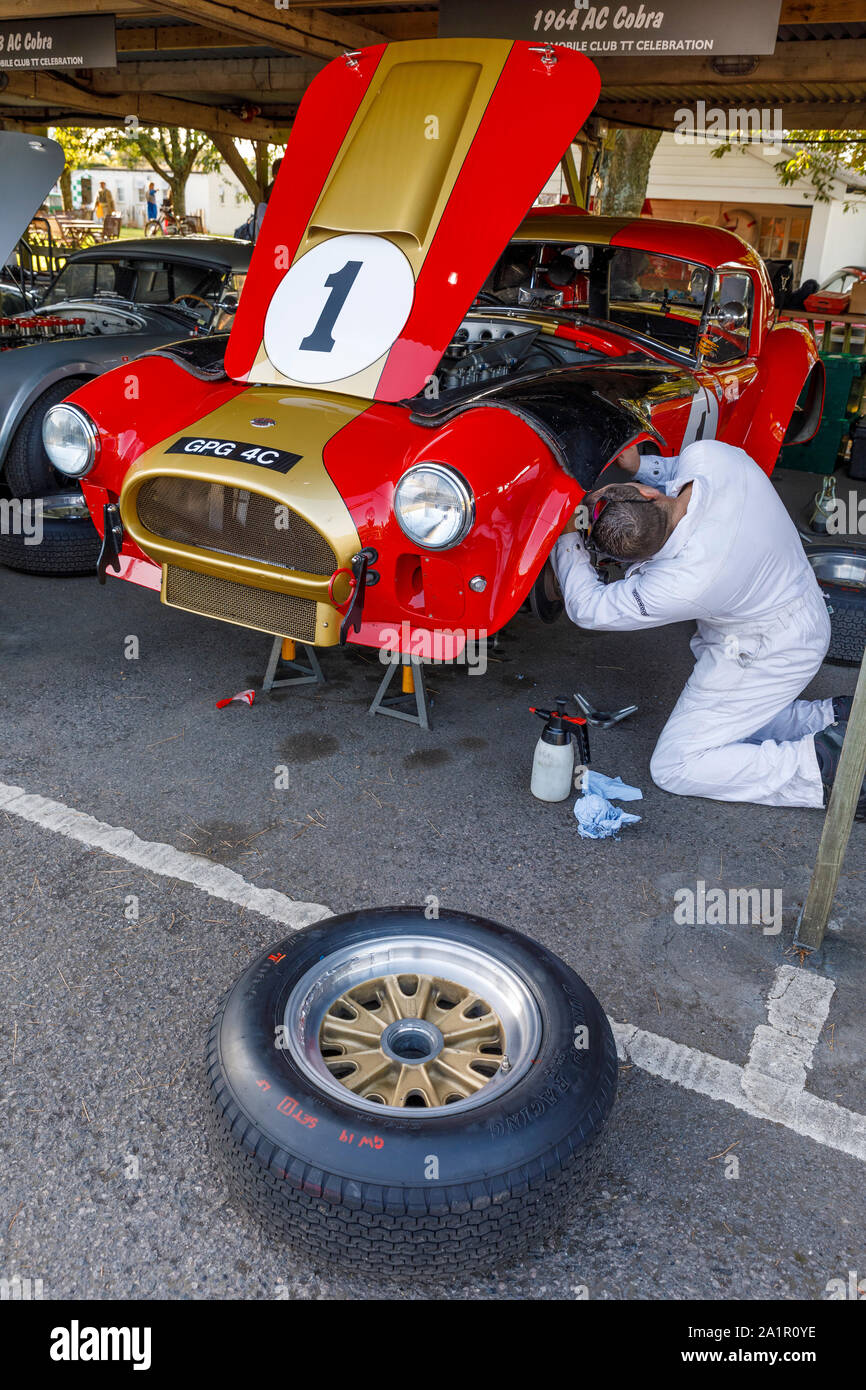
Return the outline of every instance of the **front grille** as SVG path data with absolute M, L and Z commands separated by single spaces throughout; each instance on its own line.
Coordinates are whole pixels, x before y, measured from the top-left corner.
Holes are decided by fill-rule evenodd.
M 168 540 L 220 553 L 319 576 L 329 576 L 337 566 L 335 554 L 328 542 L 303 518 L 283 504 L 261 494 L 232 486 L 196 479 L 163 476 L 145 480 L 137 494 L 136 507 L 140 523 L 153 534 Z
M 221 577 L 202 574 L 174 566 L 167 566 L 165 596 L 166 604 L 214 618 L 219 618 L 244 626 L 309 643 L 314 643 L 316 632 L 316 605 L 315 600 L 253 588 Z

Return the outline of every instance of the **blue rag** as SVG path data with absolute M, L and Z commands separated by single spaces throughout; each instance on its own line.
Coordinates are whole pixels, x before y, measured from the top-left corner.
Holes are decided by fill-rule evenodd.
M 642 790 L 624 783 L 620 777 L 612 778 L 588 769 L 584 778 L 582 789 L 584 794 L 596 794 L 610 800 L 628 801 L 642 798 Z
M 574 814 L 577 820 L 579 833 L 582 838 L 605 838 L 617 835 L 623 825 L 638 822 L 640 817 L 611 804 L 610 797 L 624 801 L 642 799 L 642 793 L 639 789 L 623 783 L 620 777 L 611 778 L 593 771 L 587 771 L 584 778 L 584 788 L 574 807 Z

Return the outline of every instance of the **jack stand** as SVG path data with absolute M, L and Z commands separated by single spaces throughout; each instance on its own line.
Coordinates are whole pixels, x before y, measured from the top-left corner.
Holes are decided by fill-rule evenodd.
M 274 639 L 268 664 L 262 685 L 262 693 L 266 693 L 275 688 L 296 684 L 317 683 L 324 683 L 325 679 L 314 648 L 304 643 L 296 644 L 294 640 L 277 636 Z M 296 660 L 296 648 L 298 644 L 304 648 L 308 664 Z M 275 679 L 278 668 L 297 673 Z
M 427 695 L 422 660 L 416 656 L 411 655 L 389 662 L 387 670 L 368 711 L 369 715 L 382 714 L 416 724 L 427 731 L 431 728 L 430 713 L 431 702 Z M 387 697 L 386 693 L 398 669 L 402 670 L 402 694 Z M 417 713 L 410 713 L 394 707 L 414 696 Z

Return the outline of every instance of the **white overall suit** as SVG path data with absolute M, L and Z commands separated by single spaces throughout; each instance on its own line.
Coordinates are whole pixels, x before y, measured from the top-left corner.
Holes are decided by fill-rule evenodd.
M 690 642 L 697 663 L 658 741 L 650 764 L 654 783 L 672 793 L 772 805 L 823 807 L 823 787 L 812 736 L 833 722 L 832 700 L 804 701 L 796 698 L 819 669 L 829 644 L 830 626 L 826 605 L 796 530 L 767 475 L 740 449 L 711 440 L 690 444 L 678 458 L 643 457 L 636 479 L 674 496 L 690 481 L 693 485 L 687 510 L 657 555 L 630 566 L 624 578 L 605 586 L 598 580 L 581 537 L 573 532 L 560 537 L 551 556 L 569 617 L 581 627 L 600 630 L 643 629 L 694 618 L 698 630 Z

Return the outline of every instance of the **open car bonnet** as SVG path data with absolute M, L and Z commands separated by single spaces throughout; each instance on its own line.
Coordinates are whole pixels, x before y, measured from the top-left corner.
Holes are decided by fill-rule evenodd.
M 315 78 L 302 101 L 257 242 L 226 355 L 226 370 L 235 380 L 259 384 L 298 385 L 394 402 L 422 391 L 502 249 L 595 104 L 601 82 L 593 63 L 573 50 L 506 40 L 418 40 L 372 47 L 330 62 Z
M 0 203 L 0 268 L 6 265 L 17 243 L 26 230 L 33 216 L 62 173 L 66 158 L 59 144 L 45 137 L 0 130 L 0 173 L 2 177 L 3 193 Z

